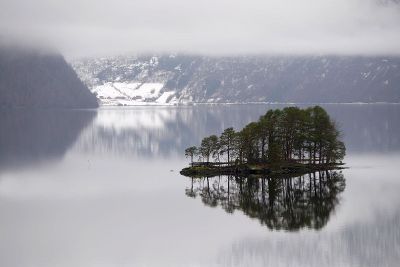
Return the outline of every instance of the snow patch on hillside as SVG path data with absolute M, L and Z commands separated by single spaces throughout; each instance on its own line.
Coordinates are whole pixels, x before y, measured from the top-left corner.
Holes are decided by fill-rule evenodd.
M 165 104 L 169 102 L 172 102 L 167 100 L 171 100 L 171 98 L 175 95 L 175 91 L 167 91 L 169 92 L 165 92 L 155 101 L 160 104 Z
M 138 82 L 128 83 L 115 82 L 114 84 L 113 82 L 113 87 L 117 89 L 120 93 L 129 97 L 130 98 L 132 98 L 136 96 L 137 95 L 135 91 L 136 89 L 140 87 L 141 83 Z
M 164 105 L 171 104 L 169 100 L 171 100 L 175 93 L 175 91 L 162 92 L 164 85 L 163 83 L 152 83 L 130 82 L 108 82 L 101 85 L 95 86 L 92 89 L 92 91 L 97 97 L 100 101 L 102 105 L 116 105 L 120 106 L 141 105 Z
M 141 97 L 144 99 L 152 99 L 160 97 L 161 95 L 160 91 L 164 86 L 164 84 L 160 83 L 143 83 L 139 88 L 135 90 L 135 92 L 137 97 Z
M 119 97 L 121 97 L 121 93 L 114 88 L 112 84 L 113 83 L 105 83 L 105 84 L 98 86 L 94 87 L 92 91 L 100 100 L 107 99 L 115 99 Z

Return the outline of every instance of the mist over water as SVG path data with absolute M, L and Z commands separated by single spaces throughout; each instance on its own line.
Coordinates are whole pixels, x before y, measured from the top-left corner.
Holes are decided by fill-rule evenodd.
M 294 228 L 266 224 L 257 216 L 240 206 L 232 212 L 226 212 L 223 202 L 215 206 L 212 201 L 225 199 L 190 193 L 203 191 L 204 181 L 194 181 L 179 174 L 180 169 L 188 164 L 182 153 L 186 147 L 199 144 L 204 135 L 221 133 L 223 129 L 232 126 L 239 129 L 249 122 L 256 120 L 270 108 L 281 108 L 285 105 L 204 105 L 177 107 L 102 108 L 97 111 L 68 111 L 56 112 L 48 110 L 29 112 L 20 109 L 4 113 L 0 130 L 0 247 L 0 266 L 7 266 L 216 266 L 396 266 L 400 260 L 400 197 L 398 193 L 400 189 L 397 166 L 400 161 L 400 105 L 322 105 L 342 128 L 347 151 L 345 161 L 350 168 L 342 171 L 344 186 L 330 199 L 331 194 L 321 194 L 330 206 L 327 213 L 318 213 L 316 217 L 308 217 L 305 207 L 323 207 L 316 202 L 298 203 L 297 215 L 317 219 L 319 227 L 315 227 L 306 220 Z M 297 222 L 276 209 L 277 214 L 288 222 Z M 258 206 L 257 198 L 247 198 L 250 204 Z M 281 191 L 277 191 L 276 199 L 284 198 Z M 297 189 L 299 178 L 291 181 Z M 227 182 L 226 177 L 221 177 L 221 184 Z M 230 189 L 240 188 L 236 182 Z M 327 187 L 322 192 L 331 192 L 331 188 Z M 246 184 L 248 190 L 256 185 Z M 232 200 L 242 196 L 237 193 Z

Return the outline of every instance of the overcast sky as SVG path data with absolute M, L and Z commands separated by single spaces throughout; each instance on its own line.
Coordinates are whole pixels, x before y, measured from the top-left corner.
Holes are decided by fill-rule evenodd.
M 39 40 L 49 45 L 54 45 L 68 57 L 149 52 L 177 52 L 217 54 L 378 54 L 393 54 L 400 55 L 400 5 L 398 0 L 215 0 L 54 0 L 0 0 L 0 33 L 3 37 L 11 35 Z

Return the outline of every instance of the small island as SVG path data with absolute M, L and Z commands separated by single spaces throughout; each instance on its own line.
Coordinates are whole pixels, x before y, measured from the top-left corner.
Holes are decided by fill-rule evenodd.
M 225 129 L 220 136 L 213 135 L 203 138 L 200 147 L 193 146 L 186 149 L 184 154 L 191 160 L 190 166 L 181 170 L 182 175 L 193 177 L 198 177 L 224 175 L 248 175 L 252 174 L 285 175 L 290 174 L 295 175 L 325 170 L 340 169 L 343 165 L 342 161 L 345 155 L 345 146 L 341 138 L 341 133 L 336 124 L 322 107 L 315 106 L 303 109 L 296 107 L 288 107 L 281 109 L 270 110 L 256 122 L 251 122 L 238 132 L 231 128 Z M 198 157 L 198 161 L 193 160 Z

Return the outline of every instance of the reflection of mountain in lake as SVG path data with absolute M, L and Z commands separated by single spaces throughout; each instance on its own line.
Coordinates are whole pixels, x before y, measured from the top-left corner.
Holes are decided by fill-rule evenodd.
M 186 147 L 199 144 L 203 137 L 212 134 L 218 134 L 228 127 L 232 126 L 238 129 L 251 121 L 256 120 L 270 108 L 280 108 L 284 105 L 200 105 L 191 107 L 139 107 L 127 109 L 123 108 L 105 109 L 100 109 L 97 117 L 91 127 L 87 129 L 78 144 L 78 149 L 93 153 L 113 153 L 118 154 L 123 153 L 140 157 L 152 157 L 158 155 L 166 156 L 175 155 L 181 155 Z M 338 123 L 343 132 L 348 154 L 366 151 L 383 152 L 400 150 L 400 124 L 398 119 L 400 115 L 400 105 L 324 105 L 328 112 Z
M 61 110 L 27 110 L 11 109 L 13 110 L 0 109 L 1 118 L 0 139 L 0 165 L 2 168 L 16 166 L 23 166 L 33 163 L 61 158 L 76 140 L 83 129 L 90 124 L 96 114 L 95 111 Z
M 339 201 L 337 196 L 345 189 L 345 181 L 342 173 L 334 171 L 324 171 L 291 178 L 262 177 L 264 178 L 246 177 L 222 176 L 218 177 L 192 178 L 190 187 L 186 189 L 186 195 L 190 197 L 195 197 L 200 196 L 204 204 L 212 207 L 221 206 L 226 212 L 231 213 L 236 210 L 240 210 L 249 217 L 258 219 L 264 225 L 271 229 L 280 229 L 292 231 L 306 227 L 314 229 L 321 229 L 328 222 L 330 215 Z
M 86 130 L 78 144 L 78 149 L 93 153 L 108 153 L 119 154 L 124 153 L 141 157 L 153 157 L 159 155 L 165 156 L 174 155 L 181 155 L 183 150 L 189 145 L 199 141 L 204 136 L 213 133 L 217 128 L 217 131 L 228 125 L 242 125 L 248 122 L 251 118 L 264 111 L 264 109 L 255 112 L 254 106 L 234 108 L 230 111 L 221 106 L 211 107 L 140 107 L 129 109 L 99 109 L 97 117 L 92 126 Z

